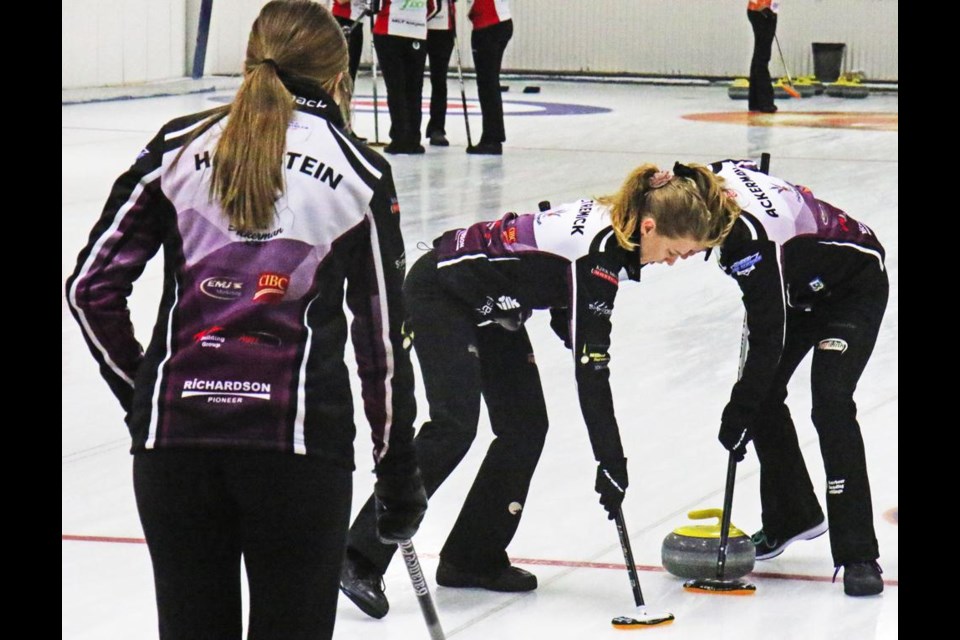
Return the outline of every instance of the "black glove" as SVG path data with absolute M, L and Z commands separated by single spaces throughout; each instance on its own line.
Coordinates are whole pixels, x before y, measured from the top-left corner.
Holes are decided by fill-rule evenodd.
M 775 18 L 777 14 L 769 7 L 766 7 L 759 12 L 764 18 L 768 19 Z
M 754 411 L 733 402 L 729 402 L 723 411 L 718 439 L 725 448 L 733 454 L 737 462 L 743 460 L 747 451 L 746 446 L 752 438 L 750 431 L 754 418 Z
M 490 319 L 495 323 L 507 330 L 513 332 L 520 330 L 525 322 L 532 316 L 532 310 L 526 309 L 518 309 L 500 312 L 495 316 Z
M 626 457 L 622 459 L 599 463 L 597 469 L 595 489 L 600 495 L 600 502 L 608 514 L 608 519 L 613 520 L 623 500 L 628 483 Z
M 550 311 L 551 318 L 550 325 L 554 332 L 561 340 L 567 349 L 572 349 L 572 345 L 570 337 L 569 324 L 570 317 L 568 308 L 551 308 Z
M 427 508 L 427 498 L 420 473 L 417 469 L 412 475 L 400 475 L 386 474 L 378 476 L 374 489 L 378 537 L 384 544 L 397 543 L 411 539 L 416 532 Z

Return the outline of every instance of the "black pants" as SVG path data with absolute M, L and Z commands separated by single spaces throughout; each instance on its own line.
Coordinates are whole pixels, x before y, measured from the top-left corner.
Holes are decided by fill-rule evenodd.
M 541 454 L 547 430 L 547 415 L 539 374 L 525 328 L 513 333 L 496 326 L 477 328 L 471 310 L 438 287 L 435 256 L 431 251 L 419 260 L 410 271 L 403 290 L 429 407 L 430 420 L 423 425 L 414 440 L 427 494 L 431 496 L 464 457 L 476 435 L 482 395 L 486 403 L 495 438 L 490 447 L 453 528 L 441 552 L 441 559 L 471 572 L 494 574 L 510 564 L 505 550 L 517 530 L 531 479 Z M 383 573 L 397 547 L 378 542 L 372 497 L 358 515 L 349 534 L 349 553 L 362 555 Z
M 492 144 L 505 142 L 504 119 L 500 83 L 500 74 L 504 52 L 513 33 L 512 19 L 480 29 L 472 30 L 471 41 L 472 51 L 477 79 L 478 94 L 482 116 L 482 134 L 479 142 Z
M 349 73 L 352 81 L 355 83 L 362 53 L 363 41 L 363 25 L 356 21 L 339 16 L 335 16 L 336 21 L 343 27 L 352 29 L 348 38 L 349 66 Z
M 871 497 L 862 436 L 857 419 L 853 393 L 874 347 L 888 297 L 886 273 L 879 273 L 872 291 L 826 308 L 807 313 L 793 312 L 788 317 L 785 347 L 771 390 L 759 413 L 761 417 L 754 429 L 754 441 L 761 464 L 761 493 L 763 529 L 773 537 L 790 537 L 819 521 L 823 514 L 804 462 L 790 413 L 785 403 L 788 383 L 799 363 L 810 350 L 814 349 L 811 377 L 812 393 L 812 420 L 818 434 L 827 477 L 827 510 L 829 518 L 831 547 L 835 565 L 876 559 L 879 555 L 873 523 Z
M 332 637 L 336 612 L 339 576 L 351 503 L 352 472 L 306 456 L 264 452 L 212 450 L 165 450 L 135 454 L 133 472 L 137 505 L 154 570 L 161 640 L 241 639 L 242 631 L 240 556 L 247 570 L 250 599 L 249 639 L 316 639 Z
M 420 130 L 422 119 L 422 93 L 426 54 L 425 41 L 405 37 L 386 35 L 374 35 L 374 41 L 377 57 L 387 90 L 387 101 L 391 120 L 390 135 L 391 141 L 400 145 L 418 145 L 421 137 Z
M 754 34 L 754 46 L 750 69 L 748 100 L 748 110 L 761 110 L 768 109 L 774 105 L 774 95 L 769 67 L 777 22 L 777 15 L 771 12 L 767 14 L 761 12 L 748 10 L 747 14 Z
M 454 44 L 454 30 L 428 30 L 427 45 L 427 53 L 429 62 L 431 86 L 430 115 L 426 130 L 427 138 L 433 133 L 445 134 L 445 121 L 448 97 L 447 86 L 447 77 L 450 60 Z

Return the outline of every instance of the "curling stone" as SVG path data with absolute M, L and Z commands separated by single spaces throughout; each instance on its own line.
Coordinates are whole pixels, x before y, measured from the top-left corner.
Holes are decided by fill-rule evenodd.
M 728 95 L 731 99 L 738 100 L 747 100 L 749 97 L 749 80 L 745 78 L 737 78 L 728 86 Z
M 825 90 L 824 84 L 814 76 L 808 75 L 794 78 L 795 85 L 806 85 L 812 87 L 814 91 L 814 95 L 820 95 L 824 94 Z
M 870 90 L 862 85 L 863 74 L 860 72 L 850 72 L 841 75 L 835 83 L 830 84 L 826 87 L 825 91 L 828 96 L 852 99 L 862 99 L 868 97 Z
M 534 86 L 525 86 L 523 89 L 523 93 L 528 94 L 535 94 L 540 93 L 541 89 L 539 86 Z
M 688 525 L 679 527 L 665 537 L 662 547 L 662 564 L 668 572 L 678 577 L 690 579 L 716 578 L 722 509 L 705 509 L 688 512 L 688 516 L 691 520 L 718 519 L 714 524 Z M 755 548 L 749 536 L 731 524 L 730 526 L 724 574 L 725 579 L 739 578 L 751 572 L 755 563 Z

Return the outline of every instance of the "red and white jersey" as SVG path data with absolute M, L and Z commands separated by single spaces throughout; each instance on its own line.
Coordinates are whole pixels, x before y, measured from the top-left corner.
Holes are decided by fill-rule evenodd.
M 479 29 L 491 26 L 511 19 L 511 16 L 508 4 L 508 0 L 473 0 L 468 14 L 474 29 Z
M 775 13 L 779 11 L 780 0 L 748 0 L 748 11 L 762 11 L 766 9 L 769 9 Z
M 428 21 L 427 25 L 429 30 L 438 30 L 445 31 L 455 29 L 455 4 L 449 0 L 434 0 L 434 6 L 428 16 Z
M 346 2 L 342 2 L 339 0 L 332 0 L 332 5 L 331 10 L 334 16 L 354 20 L 358 19 L 369 5 L 369 0 L 350 0 Z
M 374 24 L 374 35 L 389 35 L 424 40 L 427 36 L 427 26 L 428 4 L 433 5 L 427 0 L 403 0 L 397 4 L 389 0 L 383 0 L 382 5 Z

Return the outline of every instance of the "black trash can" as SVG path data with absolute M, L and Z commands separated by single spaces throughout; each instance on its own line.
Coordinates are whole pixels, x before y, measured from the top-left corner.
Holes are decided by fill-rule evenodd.
M 813 42 L 812 46 L 814 62 L 814 70 L 816 79 L 822 82 L 836 82 L 840 76 L 843 56 L 845 48 L 845 43 L 821 43 Z

